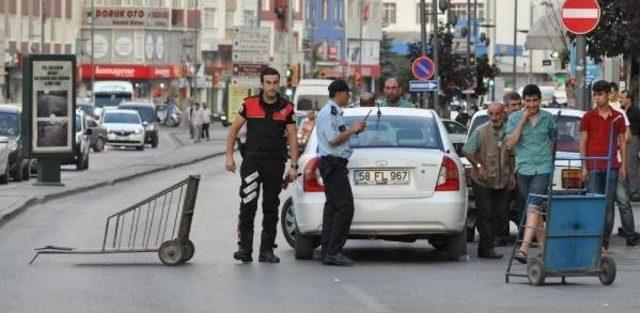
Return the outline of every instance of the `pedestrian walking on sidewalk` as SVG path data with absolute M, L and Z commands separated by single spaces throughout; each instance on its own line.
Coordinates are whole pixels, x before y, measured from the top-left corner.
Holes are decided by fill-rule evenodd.
M 196 102 L 193 108 L 192 109 L 192 121 L 193 125 L 194 141 L 195 143 L 199 143 L 201 140 L 202 136 L 202 132 L 204 121 L 204 112 L 200 106 L 200 104 Z
M 509 116 L 507 124 L 507 149 L 514 149 L 517 184 L 524 202 L 520 206 L 523 210 L 522 214 L 526 214 L 526 224 L 521 245 L 516 251 L 514 259 L 526 264 L 528 251 L 535 236 L 541 249 L 544 243 L 544 225 L 542 215 L 544 211 L 544 201 L 539 198 L 533 198 L 525 208 L 525 204 L 530 194 L 547 194 L 553 168 L 552 143 L 555 138 L 556 127 L 554 119 L 551 113 L 540 109 L 542 96 L 540 88 L 536 85 L 531 84 L 524 87 L 522 95 L 525 107 Z
M 316 121 L 318 141 L 318 153 L 320 157 L 320 173 L 324 182 L 325 202 L 323 215 L 322 238 L 322 260 L 325 265 L 349 266 L 354 262 L 342 254 L 342 249 L 347 239 L 354 212 L 354 201 L 348 175 L 347 164 L 352 151 L 350 147 L 350 138 L 354 135 L 361 133 L 365 129 L 366 125 L 364 121 L 356 122 L 349 127 L 344 120 L 342 108 L 346 107 L 349 102 L 349 86 L 342 80 L 335 80 L 328 86 L 330 101 L 319 111 Z
M 187 107 L 185 117 L 187 122 L 187 126 L 189 130 L 190 138 L 193 139 L 194 139 L 194 135 L 193 130 L 194 130 L 192 121 L 193 117 L 193 108 L 194 106 L 192 101 L 190 100 L 188 100 L 188 109 Z
M 288 171 L 286 178 L 291 182 L 295 180 L 297 176 L 298 149 L 294 116 L 294 105 L 282 97 L 278 92 L 280 84 L 280 74 L 274 68 L 267 68 L 261 73 L 260 78 L 262 89 L 258 95 L 246 98 L 238 115 L 232 124 L 227 137 L 225 170 L 235 173 L 236 167 L 233 152 L 238 132 L 246 123 L 246 147 L 242 164 L 240 168 L 241 184 L 239 193 L 241 198 L 238 228 L 238 251 L 232 256 L 237 260 L 244 262 L 252 262 L 254 220 L 257 209 L 260 188 L 262 184 L 263 200 L 262 206 L 263 214 L 262 231 L 259 258 L 259 262 L 279 263 L 280 259 L 274 254 L 278 218 L 279 196 L 282 188 L 287 156 L 287 143 L 291 156 L 291 166 Z
M 474 194 L 476 198 L 476 205 L 479 211 L 478 228 L 480 235 L 478 250 L 478 258 L 498 259 L 504 256 L 495 252 L 494 243 L 496 236 L 508 219 L 508 209 L 510 190 L 516 185 L 516 179 L 514 171 L 514 160 L 511 151 L 507 149 L 504 122 L 504 107 L 499 103 L 493 103 L 488 107 L 489 121 L 479 126 L 469 138 L 461 150 L 473 167 L 472 177 Z
M 629 127 L 629 136 L 627 142 L 627 171 L 629 183 L 629 191 L 632 198 L 635 196 L 640 196 L 640 160 L 639 156 L 640 152 L 640 110 L 634 102 L 633 96 L 630 92 L 626 90 L 622 92 L 621 98 L 621 102 L 626 112 L 630 124 Z
M 203 130 L 202 138 L 207 140 L 208 142 L 210 139 L 210 134 L 209 130 L 211 122 L 211 119 L 212 113 L 209 107 L 209 106 L 204 103 L 203 104 L 203 119 L 204 117 L 202 130 Z
M 626 181 L 626 144 L 625 135 L 627 130 L 624 119 L 623 113 L 613 108 L 609 98 L 611 87 L 607 81 L 601 80 L 594 83 L 592 88 L 595 107 L 584 114 L 580 124 L 580 153 L 582 157 L 608 157 L 610 142 L 609 138 L 611 128 L 614 128 L 613 149 L 619 148 L 621 161 L 617 157 L 618 153 L 614 151 L 611 162 L 611 168 L 607 168 L 607 160 L 588 161 L 583 162 L 582 173 L 582 181 L 586 182 L 588 192 L 602 194 L 608 193 L 612 196 L 607 199 L 606 208 L 605 226 L 603 240 L 603 251 L 610 254 L 610 236 L 613 228 L 614 218 L 614 199 L 624 200 L 624 189 L 618 194 L 619 185 L 619 181 Z M 609 190 L 605 190 L 608 169 L 610 173 Z M 626 212 L 627 208 L 619 207 Z

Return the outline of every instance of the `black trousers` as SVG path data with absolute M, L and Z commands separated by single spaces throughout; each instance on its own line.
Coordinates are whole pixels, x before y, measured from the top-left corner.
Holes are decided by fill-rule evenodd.
M 320 171 L 325 187 L 325 195 L 326 199 L 323 214 L 322 250 L 324 255 L 335 255 L 340 253 L 346 242 L 354 212 L 354 207 L 352 191 L 348 179 L 347 160 L 340 158 L 332 158 L 322 157 L 320 163 Z
M 210 135 L 209 130 L 210 124 L 208 123 L 204 123 L 203 125 L 202 132 L 202 136 L 203 140 L 205 137 L 206 139 L 210 138 Z
M 286 159 L 284 155 L 264 154 L 247 151 L 242 163 L 240 170 L 242 180 L 240 190 L 241 201 L 238 228 L 238 246 L 250 252 L 253 250 L 254 221 L 258 205 L 258 200 L 260 193 L 260 187 L 262 187 L 263 197 L 262 206 L 263 218 L 260 251 L 271 251 L 275 246 L 278 218 L 278 210 L 280 202 L 279 197 L 282 187 L 283 176 Z
M 496 226 L 497 232 L 496 237 L 504 239 L 508 238 L 510 234 L 510 220 L 512 212 L 515 216 L 516 220 L 516 225 L 519 221 L 520 216 L 521 208 L 520 210 L 521 202 L 521 198 L 519 190 L 517 187 L 512 190 L 508 191 L 509 195 L 507 202 L 508 204 L 504 213 L 506 218 L 502 221 L 496 220 Z
M 480 253 L 488 252 L 494 248 L 494 240 L 497 234 L 501 229 L 508 217 L 507 212 L 510 195 L 508 188 L 498 189 L 492 189 L 484 187 L 474 182 L 473 186 L 476 199 L 476 205 L 479 213 L 477 227 L 480 237 L 478 249 Z

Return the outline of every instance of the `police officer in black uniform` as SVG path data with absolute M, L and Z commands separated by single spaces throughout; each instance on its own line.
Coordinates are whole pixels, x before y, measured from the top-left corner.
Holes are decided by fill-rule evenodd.
M 326 105 L 320 110 L 316 119 L 316 123 L 318 142 L 318 152 L 320 156 L 320 173 L 324 182 L 326 198 L 323 215 L 322 252 L 323 263 L 328 265 L 349 266 L 354 262 L 342 254 L 342 250 L 348 235 L 354 211 L 353 195 L 348 177 L 347 163 L 352 151 L 349 146 L 351 136 L 362 132 L 366 126 L 364 122 L 360 121 L 348 126 L 344 121 L 342 108 L 348 106 L 349 94 L 349 88 L 343 80 L 336 80 L 328 86 L 330 99 Z
M 240 195 L 241 199 L 238 229 L 238 251 L 233 254 L 235 259 L 244 262 L 252 262 L 254 217 L 257 209 L 260 188 L 262 184 L 263 200 L 262 206 L 263 212 L 263 225 L 259 255 L 259 262 L 279 263 L 279 259 L 273 252 L 277 230 L 279 197 L 282 188 L 287 156 L 287 141 L 291 156 L 291 165 L 285 178 L 291 181 L 296 180 L 298 152 L 295 122 L 293 118 L 294 105 L 281 97 L 278 92 L 280 79 L 279 72 L 272 68 L 267 68 L 260 75 L 262 90 L 259 95 L 246 98 L 239 114 L 235 119 L 228 134 L 226 150 L 226 170 L 235 173 L 236 167 L 233 155 L 233 151 L 238 133 L 245 123 L 247 124 L 246 142 L 242 164 L 240 169 L 241 179 Z

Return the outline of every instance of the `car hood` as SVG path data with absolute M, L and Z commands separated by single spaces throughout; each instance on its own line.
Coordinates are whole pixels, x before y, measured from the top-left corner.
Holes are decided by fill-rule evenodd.
M 132 124 L 112 123 L 105 123 L 104 122 L 103 127 L 112 130 L 129 130 L 133 131 L 139 129 L 144 129 L 142 125 L 140 124 Z

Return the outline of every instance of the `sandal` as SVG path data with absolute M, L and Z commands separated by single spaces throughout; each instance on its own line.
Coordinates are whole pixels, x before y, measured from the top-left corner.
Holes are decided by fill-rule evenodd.
M 517 249 L 513 257 L 516 260 L 520 263 L 522 264 L 526 264 L 527 262 L 527 253 L 523 251 Z

